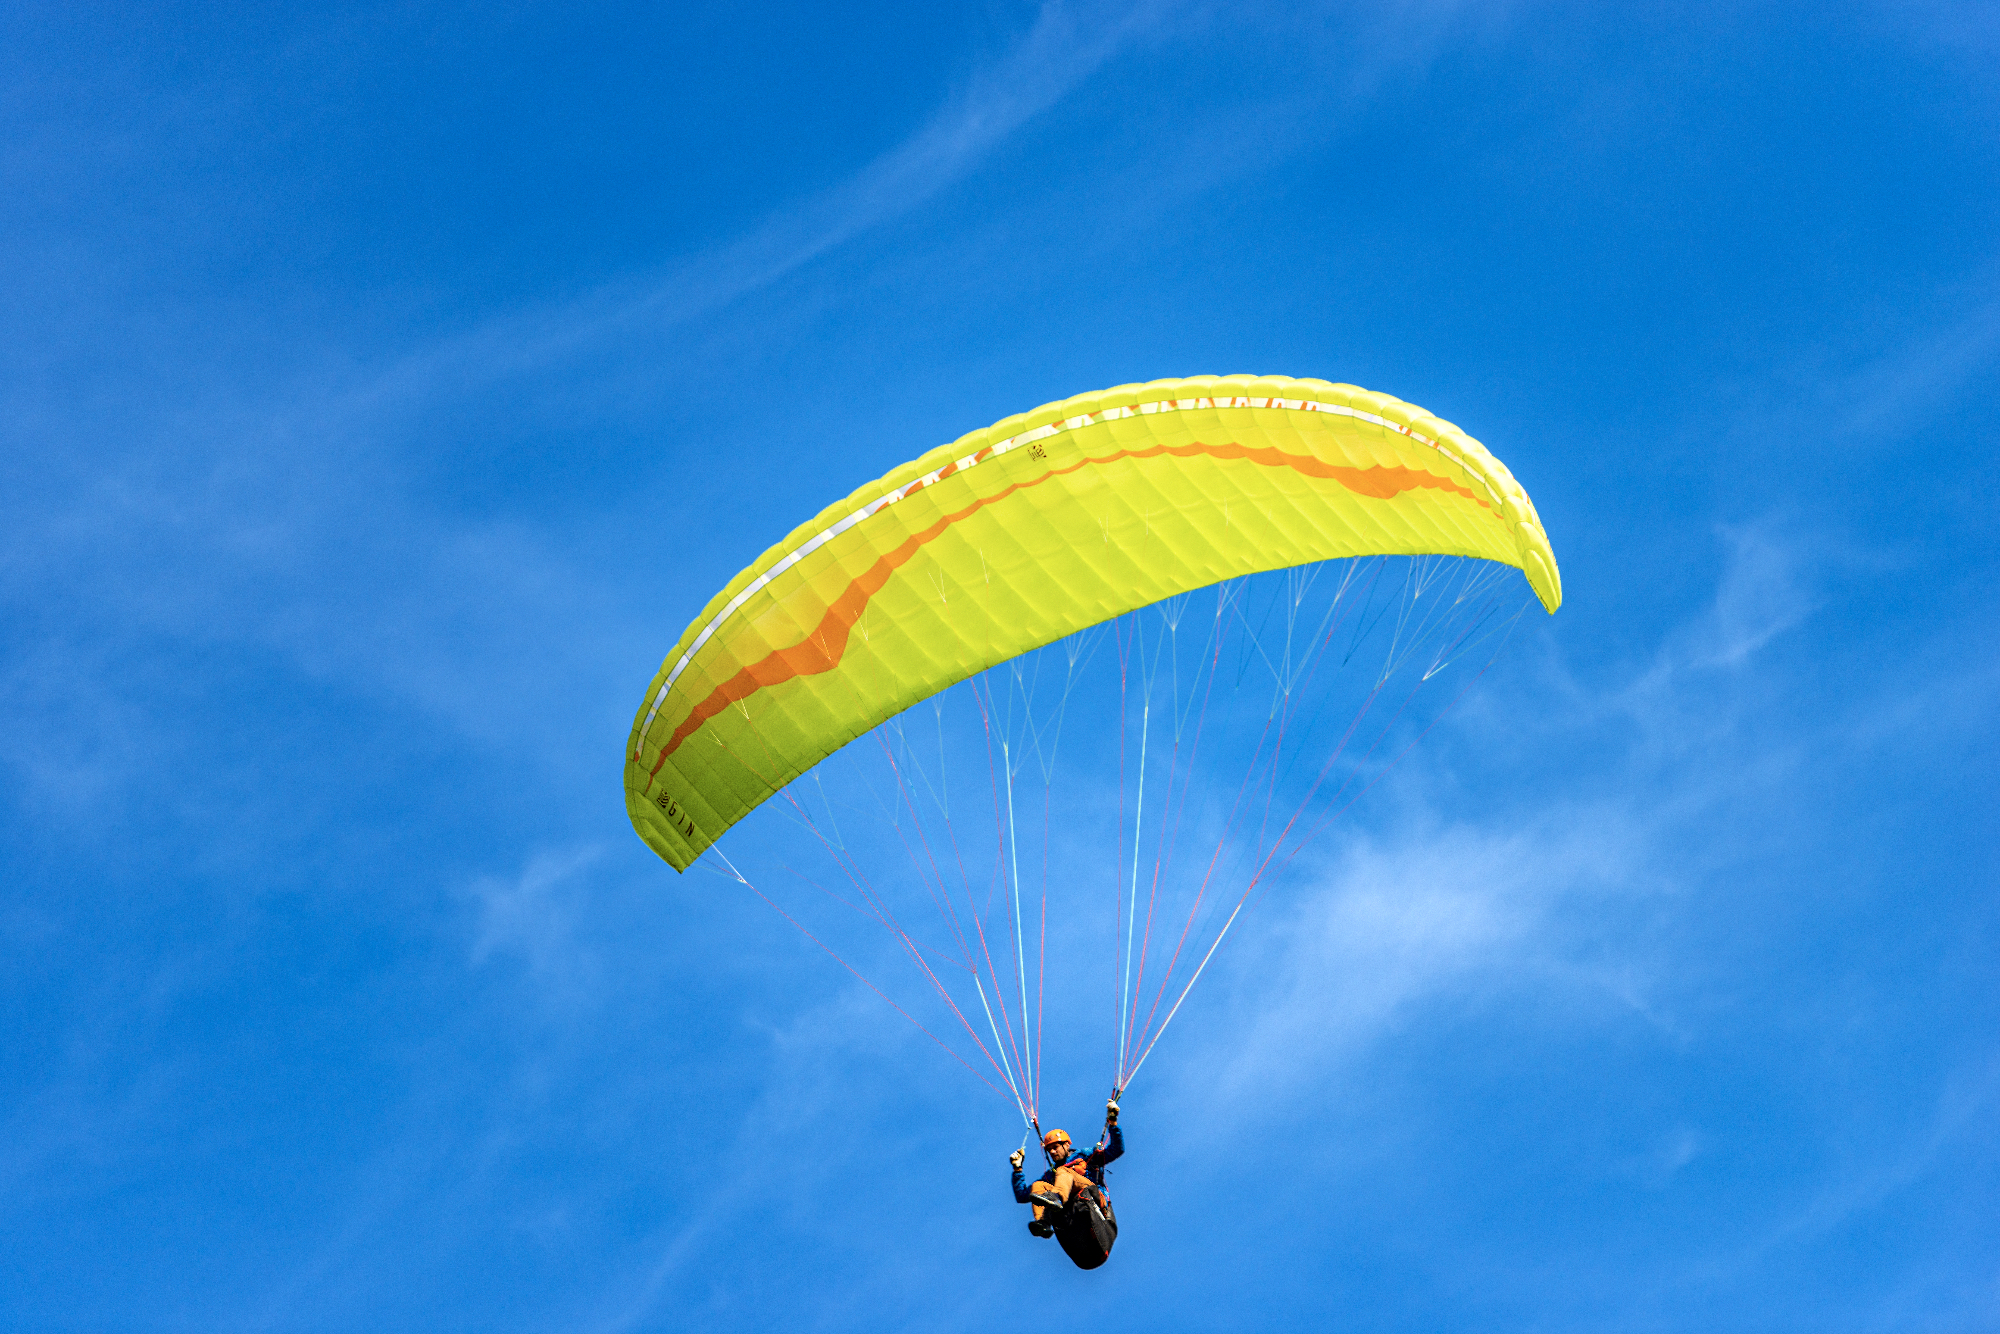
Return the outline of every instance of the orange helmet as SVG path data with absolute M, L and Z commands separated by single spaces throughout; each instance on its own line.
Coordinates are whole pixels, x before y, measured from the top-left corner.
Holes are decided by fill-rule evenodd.
M 1070 1143 L 1070 1138 L 1065 1130 L 1055 1129 L 1046 1133 L 1042 1139 L 1042 1144 L 1045 1149 L 1049 1149 L 1057 1143 Z

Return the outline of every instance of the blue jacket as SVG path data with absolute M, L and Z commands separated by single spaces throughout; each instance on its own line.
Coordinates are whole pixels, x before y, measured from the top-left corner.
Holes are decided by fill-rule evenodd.
M 1085 1165 L 1085 1173 L 1094 1185 L 1102 1186 L 1105 1167 L 1124 1153 L 1122 1131 L 1116 1123 L 1108 1126 L 1104 1136 L 1088 1154 Z M 1036 1202 L 1022 1168 L 1013 1169 L 1012 1182 L 1015 1199 L 1021 1203 Z M 1051 1167 L 1039 1177 L 1040 1181 L 1053 1184 L 1056 1169 Z M 1076 1157 L 1073 1149 L 1071 1158 Z

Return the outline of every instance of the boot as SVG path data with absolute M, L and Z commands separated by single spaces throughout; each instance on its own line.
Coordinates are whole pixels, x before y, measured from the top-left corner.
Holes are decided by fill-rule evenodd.
M 1041 1238 L 1047 1238 L 1053 1235 L 1053 1228 L 1048 1222 L 1037 1219 L 1029 1222 L 1028 1229 L 1032 1235 Z

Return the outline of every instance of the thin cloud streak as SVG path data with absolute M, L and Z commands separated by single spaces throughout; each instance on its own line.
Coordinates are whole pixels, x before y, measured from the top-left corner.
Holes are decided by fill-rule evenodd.
M 469 959 L 474 966 L 485 965 L 499 956 L 519 960 L 538 989 L 554 1001 L 576 1003 L 593 994 L 596 959 L 576 941 L 576 921 L 584 912 L 582 873 L 601 858 L 602 848 L 592 845 L 563 852 L 534 854 L 518 876 L 505 880 L 494 877 L 478 877 L 465 889 L 465 897 L 475 906 L 477 921 Z
M 1177 6 L 1153 0 L 1122 6 L 1069 5 L 1058 1 L 1044 4 L 1028 32 L 996 62 L 976 72 L 922 129 L 836 186 L 772 216 L 744 237 L 643 280 L 619 283 L 561 306 L 510 316 L 408 358 L 368 386 L 353 405 L 359 410 L 421 397 L 447 376 L 482 381 L 533 371 L 609 340 L 627 339 L 688 323 L 762 290 L 847 242 L 915 209 L 972 171 L 1015 132 L 1059 101 L 1134 41 L 1168 21 Z
M 1944 328 L 1923 336 L 1911 346 L 1871 363 L 1852 383 L 1841 386 L 1842 399 L 1829 407 L 1829 415 L 1837 415 L 1836 429 L 1842 436 L 1870 442 L 1898 440 L 1928 424 L 1931 415 L 1955 398 L 2000 356 L 2000 291 L 1990 291 L 1964 315 Z M 1981 286 L 2000 289 L 2000 279 L 1989 277 Z M 2000 260 L 1989 268 L 2000 268 Z
M 971 174 L 1014 134 L 1061 102 L 1111 61 L 1149 37 L 1215 22 L 1255 25 L 1256 13 L 1215 11 L 1189 0 L 1149 0 L 1123 5 L 1071 4 L 1050 0 L 1024 35 L 995 62 L 975 71 L 923 128 L 837 185 L 769 216 L 746 235 L 652 275 L 619 282 L 554 306 L 512 314 L 413 353 L 356 389 L 344 410 L 364 414 L 421 403 L 437 392 L 466 392 L 476 385 L 527 375 L 609 344 L 627 344 L 697 322 L 775 284 L 868 232 L 908 215 Z M 1103 190 L 1113 216 L 1156 214 L 1164 200 L 1194 194 L 1271 165 L 1332 131 L 1329 124 L 1307 122 L 1330 97 L 1352 107 L 1376 95 L 1391 76 L 1425 66 L 1471 18 L 1494 30 L 1512 21 L 1515 5 L 1483 10 L 1451 0 L 1425 1 L 1370 10 L 1351 39 L 1327 45 L 1321 32 L 1298 33 L 1298 14 L 1262 20 L 1283 30 L 1325 82 L 1254 104 L 1221 125 L 1205 125 L 1161 160 L 1124 166 Z M 1350 12 L 1329 8 L 1319 21 L 1353 18 Z

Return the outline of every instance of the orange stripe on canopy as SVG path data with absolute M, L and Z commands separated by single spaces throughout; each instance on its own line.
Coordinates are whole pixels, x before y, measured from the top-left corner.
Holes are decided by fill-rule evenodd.
M 1016 493 L 1086 467 L 1166 455 L 1248 461 L 1263 467 L 1288 468 L 1307 476 L 1333 480 L 1354 494 L 1383 501 L 1413 489 L 1430 488 L 1456 493 L 1489 510 L 1486 500 L 1450 479 L 1402 466 L 1347 467 L 1275 448 L 1257 448 L 1234 443 L 1212 445 L 1199 441 L 1180 446 L 1162 445 L 1090 457 L 1021 482 L 945 516 L 882 555 L 835 598 L 813 630 L 795 644 L 775 650 L 733 675 L 698 703 L 669 736 L 649 774 L 656 775 L 667 758 L 705 722 L 760 690 L 800 677 L 828 672 L 841 664 L 852 628 L 873 596 L 885 586 L 895 570 L 957 522 Z

